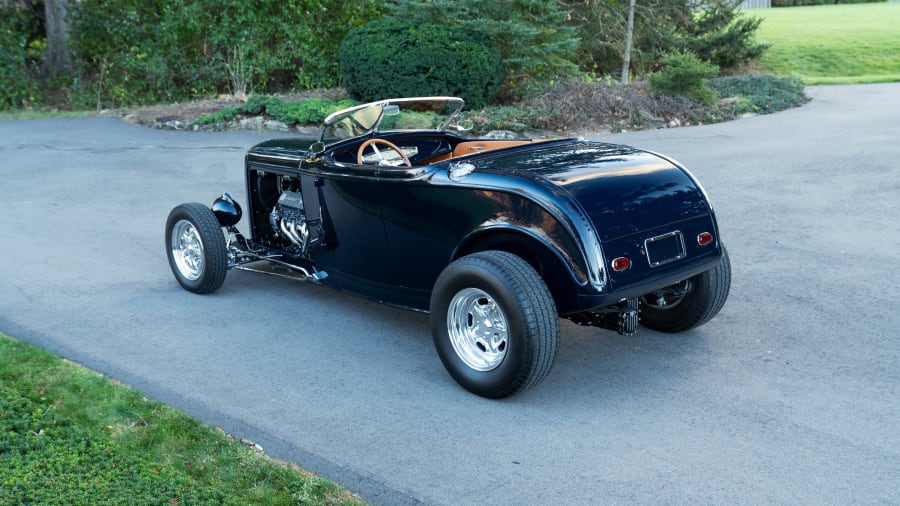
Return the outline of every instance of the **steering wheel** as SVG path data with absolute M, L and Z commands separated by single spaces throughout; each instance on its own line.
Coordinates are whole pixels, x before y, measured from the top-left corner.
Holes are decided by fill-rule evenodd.
M 359 164 L 363 164 L 363 153 L 366 148 L 371 145 L 374 152 L 380 161 L 379 164 L 386 161 L 382 154 L 374 144 L 381 144 L 389 148 L 399 154 L 407 167 L 412 167 L 409 159 L 403 151 L 396 145 L 386 140 L 377 138 L 373 138 L 364 142 L 360 147 L 357 154 L 357 161 Z

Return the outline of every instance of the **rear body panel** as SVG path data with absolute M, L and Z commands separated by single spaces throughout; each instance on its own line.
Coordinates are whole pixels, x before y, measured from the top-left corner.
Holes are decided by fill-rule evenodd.
M 687 171 L 663 157 L 632 148 L 571 139 L 504 148 L 415 167 L 364 166 L 353 163 L 357 143 L 341 143 L 313 157 L 309 152 L 310 141 L 270 141 L 251 149 L 246 159 L 252 238 L 277 249 L 268 220 L 273 200 L 273 183 L 296 179 L 309 215 L 321 221 L 317 241 L 302 260 L 328 272 L 330 285 L 384 302 L 427 311 L 431 288 L 440 272 L 457 257 L 483 248 L 518 249 L 543 275 L 562 315 L 598 308 L 666 286 L 713 267 L 722 254 L 717 241 L 700 247 L 695 237 L 705 231 L 718 238 L 714 215 L 702 190 Z M 439 155 L 441 145 L 450 149 L 464 139 L 443 134 L 426 136 L 382 136 L 404 146 L 414 146 L 423 157 Z M 450 168 L 461 161 L 474 165 L 474 171 L 459 180 L 449 177 Z M 632 266 L 624 272 L 612 272 L 609 261 L 618 257 L 629 257 Z

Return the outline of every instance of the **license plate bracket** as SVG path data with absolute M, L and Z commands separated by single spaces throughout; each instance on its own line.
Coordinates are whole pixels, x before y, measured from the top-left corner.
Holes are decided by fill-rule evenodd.
M 657 267 L 686 257 L 686 250 L 682 233 L 677 230 L 644 240 L 644 250 L 651 268 Z

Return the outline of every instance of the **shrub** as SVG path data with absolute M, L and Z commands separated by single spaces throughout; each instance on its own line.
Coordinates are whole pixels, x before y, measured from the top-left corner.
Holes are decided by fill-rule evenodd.
M 580 41 L 575 57 L 580 69 L 597 75 L 620 75 L 623 61 L 626 33 L 626 23 L 629 7 L 629 1 L 585 0 L 560 0 L 570 12 L 570 22 L 575 28 Z M 668 0 L 650 5 L 638 1 L 635 10 L 634 27 L 631 56 L 631 72 L 635 75 L 646 75 L 656 64 L 657 54 L 677 46 L 677 31 L 692 21 L 692 12 L 686 0 Z
M 682 46 L 698 55 L 702 59 L 724 68 L 730 68 L 759 57 L 768 46 L 755 41 L 755 34 L 763 18 L 743 17 L 734 0 L 717 2 L 699 12 L 692 23 L 686 27 L 683 38 Z
M 31 69 L 29 64 L 27 51 L 28 39 L 28 18 L 18 9 L 0 6 L 0 110 L 16 109 L 28 106 L 35 101 L 38 94 L 38 90 L 35 80 L 31 78 Z
M 503 81 L 500 52 L 487 41 L 472 34 L 443 25 L 417 24 L 386 17 L 364 25 L 349 33 L 340 46 L 340 66 L 344 81 L 344 86 L 350 96 L 364 102 L 387 98 L 439 95 L 461 96 L 473 109 L 485 105 L 495 96 Z
M 355 26 L 380 15 L 383 6 L 375 0 L 195 0 L 188 2 L 177 0 L 82 0 L 69 3 L 76 53 L 80 55 L 81 85 L 74 97 L 85 105 L 117 106 L 179 100 L 225 92 L 233 93 L 286 91 L 292 89 L 335 86 L 339 81 L 337 49 L 345 34 Z
M 728 120 L 736 117 L 730 105 L 716 103 L 705 105 L 682 96 L 672 96 L 649 92 L 646 82 L 637 81 L 624 85 L 612 79 L 601 80 L 573 77 L 556 83 L 545 92 L 532 98 L 527 103 L 530 109 L 548 111 L 548 115 L 540 117 L 541 125 L 535 127 L 564 131 L 607 130 L 614 131 L 694 125 Z
M 762 114 L 775 112 L 804 104 L 810 99 L 804 93 L 802 84 L 796 80 L 765 75 L 748 75 L 746 76 L 723 77 L 714 79 L 710 82 L 710 86 L 722 97 L 737 97 L 745 100 L 747 105 L 741 112 L 757 112 Z
M 735 7 L 737 0 L 667 0 L 656 2 L 637 2 L 635 13 L 631 65 L 632 74 L 642 76 L 657 68 L 663 55 L 672 49 L 691 50 L 702 58 L 722 67 L 731 67 L 760 56 L 766 47 L 755 42 L 755 34 L 761 21 L 756 18 L 745 17 L 744 12 Z M 570 13 L 570 23 L 576 28 L 580 41 L 575 57 L 581 69 L 597 75 L 619 75 L 622 66 L 625 41 L 625 28 L 629 2 L 601 0 L 558 0 Z
M 330 114 L 357 104 L 355 101 L 346 99 L 337 101 L 319 98 L 310 98 L 294 102 L 287 102 L 280 100 L 270 102 L 266 108 L 266 113 L 278 120 L 290 124 L 296 123 L 305 124 L 319 124 Z
M 357 104 L 355 101 L 347 99 L 339 100 L 332 100 L 320 98 L 312 98 L 291 102 L 287 102 L 280 98 L 266 95 L 252 95 L 245 104 L 237 107 L 226 107 L 214 113 L 200 116 L 194 123 L 200 125 L 208 125 L 228 122 L 235 119 L 238 114 L 249 115 L 266 115 L 290 125 L 295 124 L 315 124 L 320 123 L 330 114 Z
M 513 81 L 529 78 L 546 79 L 569 73 L 576 69 L 571 57 L 579 44 L 574 29 L 567 21 L 569 13 L 562 9 L 556 1 L 536 0 L 428 0 L 394 0 L 388 5 L 393 17 L 419 23 L 437 24 L 449 27 L 455 31 L 462 30 L 476 34 L 491 41 L 499 49 L 506 74 Z
M 688 51 L 684 52 L 668 52 L 661 58 L 662 70 L 651 75 L 649 81 L 652 90 L 659 93 L 687 97 L 707 104 L 715 98 L 715 94 L 706 84 L 707 80 L 718 75 L 718 67 L 702 60 L 694 53 Z

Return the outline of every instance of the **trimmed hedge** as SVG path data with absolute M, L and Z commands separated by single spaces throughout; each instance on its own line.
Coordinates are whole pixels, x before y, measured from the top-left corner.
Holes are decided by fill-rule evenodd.
M 340 67 L 344 80 L 343 85 L 352 98 L 365 102 L 389 98 L 424 96 L 458 96 L 464 99 L 470 108 L 480 108 L 489 103 L 503 84 L 504 73 L 499 50 L 483 38 L 444 26 L 431 24 L 415 24 L 390 18 L 383 18 L 364 25 L 350 32 L 343 41 L 339 49 Z

